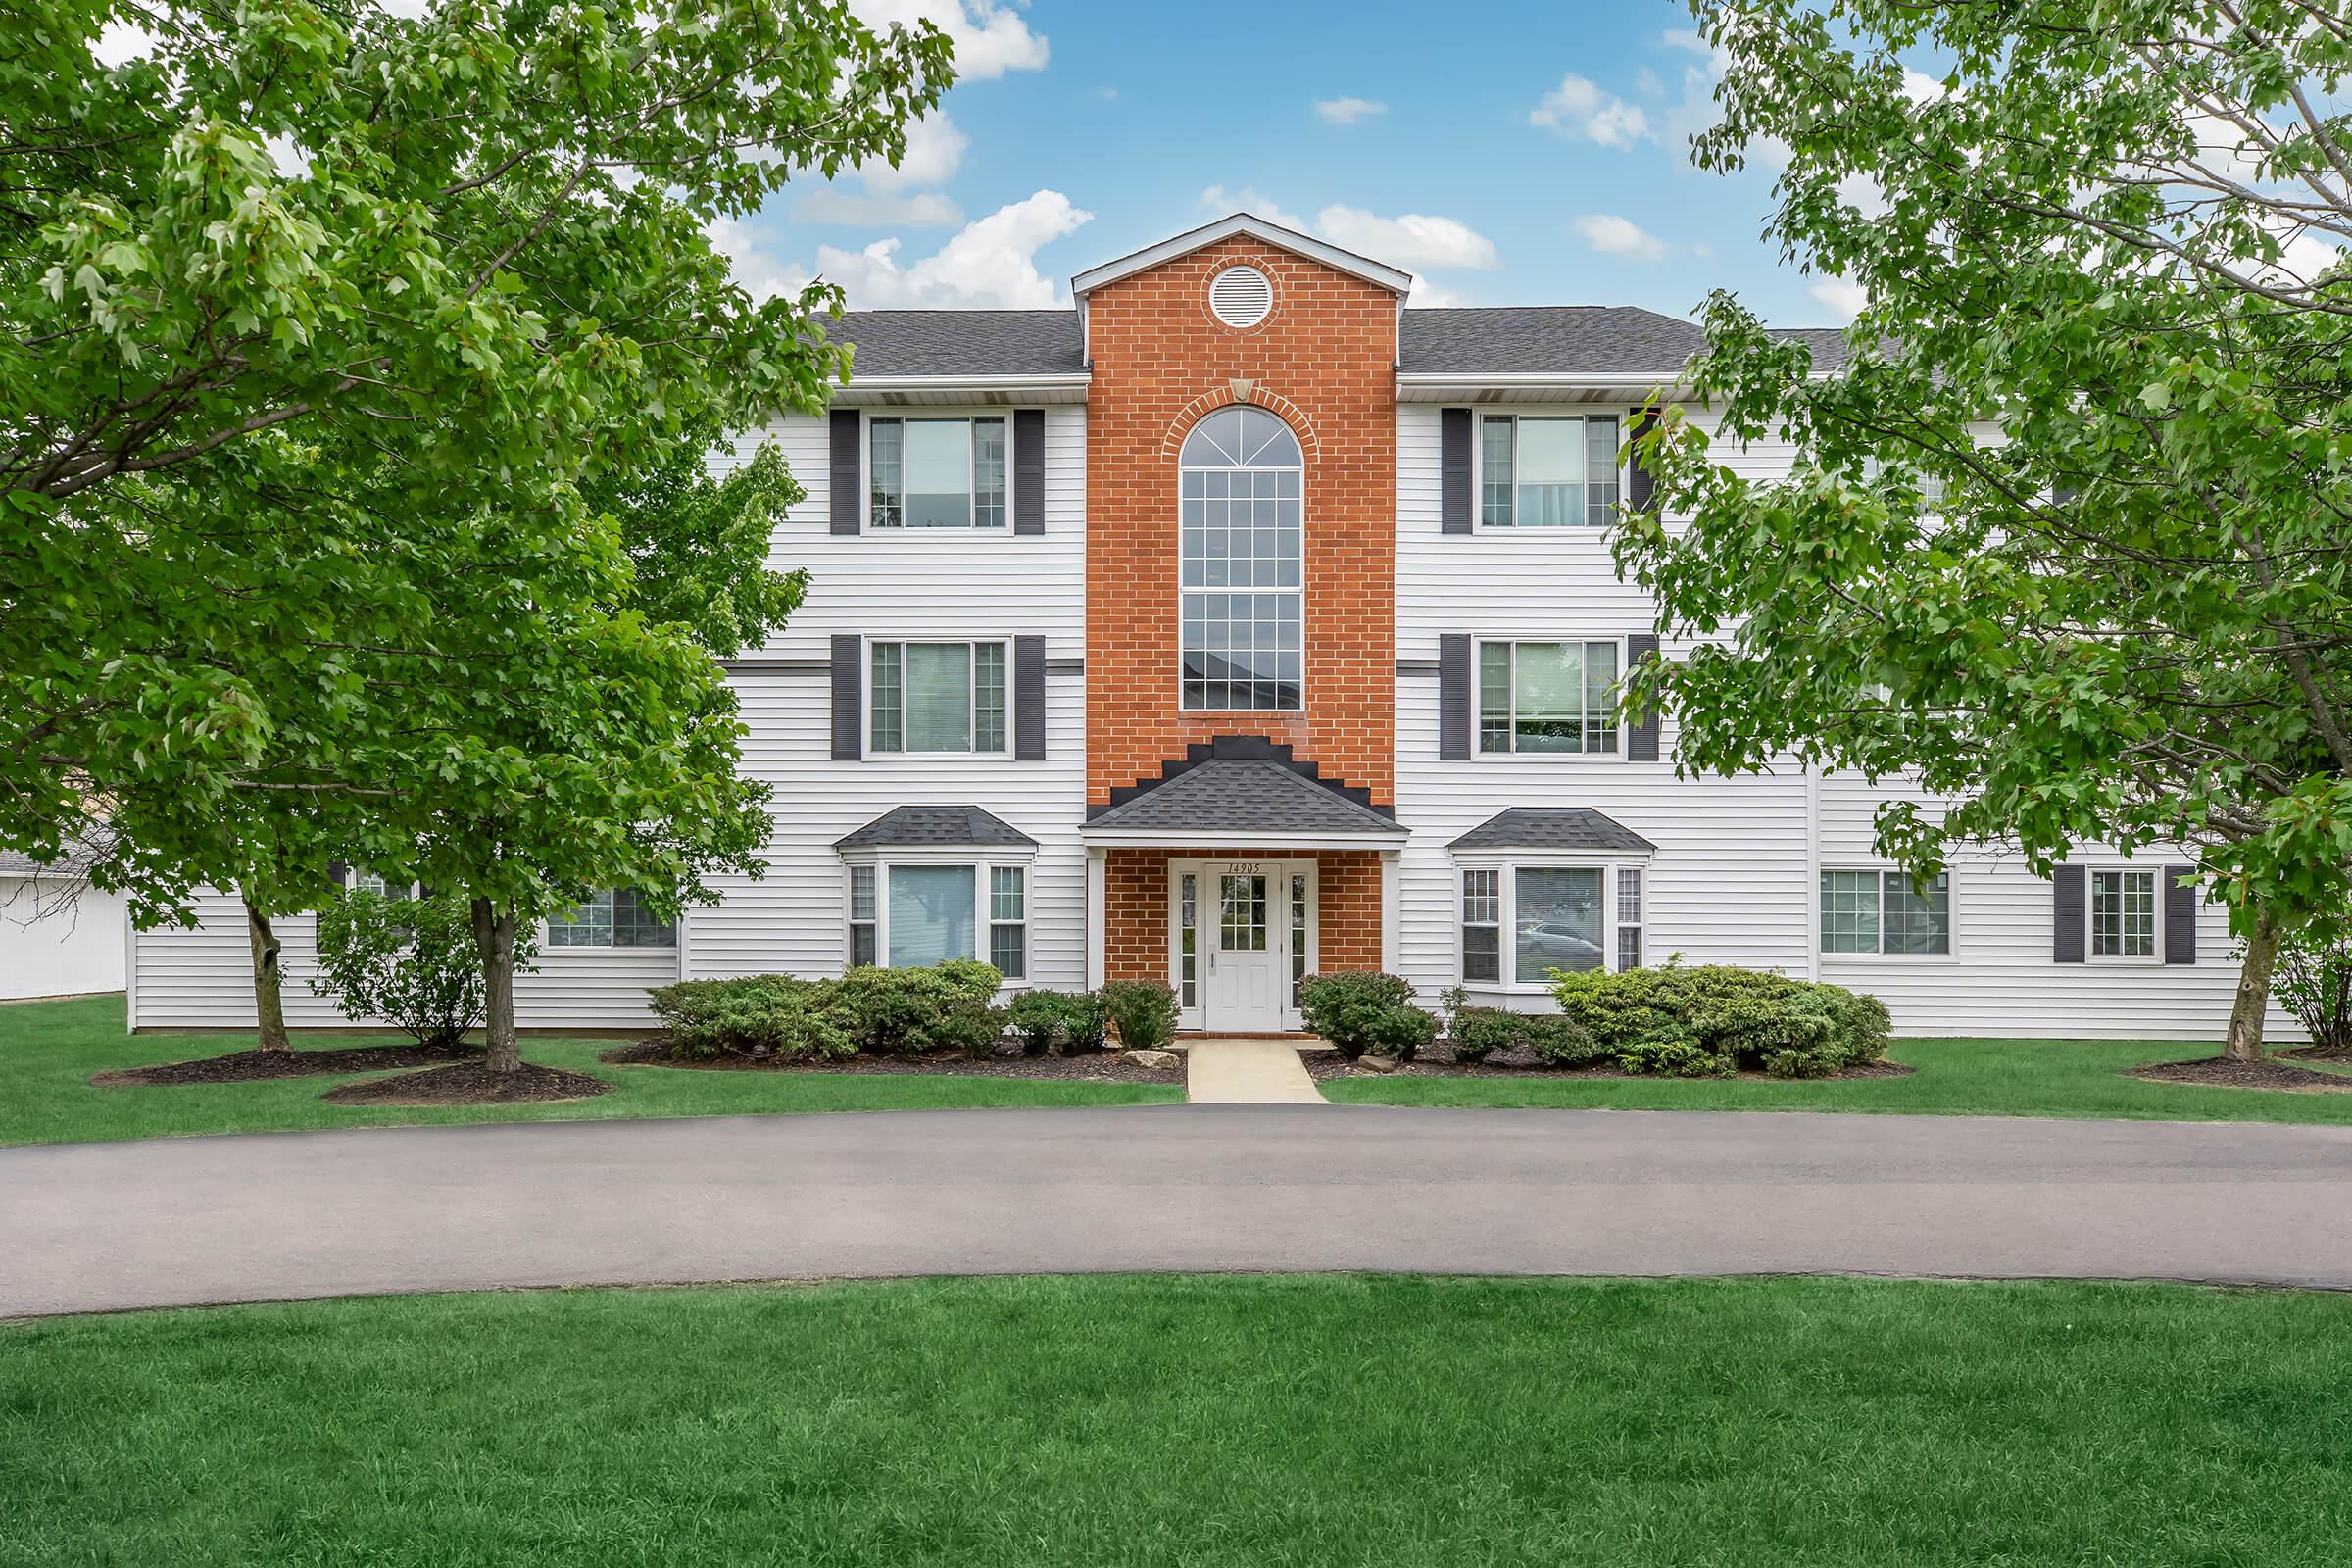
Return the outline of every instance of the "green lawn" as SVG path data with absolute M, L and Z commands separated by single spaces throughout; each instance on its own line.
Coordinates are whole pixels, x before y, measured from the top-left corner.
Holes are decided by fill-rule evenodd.
M 1411 1105 L 1647 1109 L 1828 1110 L 1980 1115 L 2352 1123 L 2352 1095 L 2216 1089 L 2143 1081 L 2121 1075 L 2130 1066 L 2213 1055 L 2219 1047 L 2180 1042 L 2085 1042 L 2012 1040 L 1911 1040 L 1895 1042 L 1889 1056 L 1919 1069 L 1908 1077 L 1828 1081 L 1689 1080 L 1603 1078 L 1532 1072 L 1523 1076 L 1467 1078 L 1414 1077 L 1356 1078 L 1323 1082 L 1325 1097 L 1339 1102 Z
M 62 1320 L 0 1329 L 0 1562 L 21 1563 L 497 1564 L 1188 1565 L 1384 1564 L 2233 1565 L 2340 1564 L 2352 1514 L 2352 1299 L 2316 1294 L 2235 1294 L 2176 1287 L 1783 1280 L 1661 1282 L 1099 1277 L 392 1298 Z
M 0 1063 L 7 1075 L 0 1096 L 0 1145 L 141 1138 L 166 1135 L 436 1123 L 665 1117 L 792 1111 L 1136 1103 L 1183 1099 L 1180 1088 L 991 1078 L 978 1075 L 808 1075 L 607 1066 L 596 1059 L 613 1041 L 525 1040 L 525 1059 L 589 1073 L 615 1085 L 614 1093 L 578 1102 L 463 1107 L 340 1106 L 321 1102 L 318 1095 L 349 1075 L 215 1086 L 95 1088 L 86 1080 L 97 1071 L 212 1055 L 251 1047 L 251 1037 L 227 1034 L 126 1036 L 121 997 L 0 1006 Z M 368 1042 L 337 1036 L 312 1039 L 340 1047 Z

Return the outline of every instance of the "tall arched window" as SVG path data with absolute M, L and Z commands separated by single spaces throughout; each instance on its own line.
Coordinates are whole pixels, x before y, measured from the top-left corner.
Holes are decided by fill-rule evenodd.
M 1299 710 L 1302 690 L 1301 449 L 1283 420 L 1255 407 L 1236 405 L 1206 415 L 1186 437 L 1180 456 L 1182 708 L 1187 710 Z

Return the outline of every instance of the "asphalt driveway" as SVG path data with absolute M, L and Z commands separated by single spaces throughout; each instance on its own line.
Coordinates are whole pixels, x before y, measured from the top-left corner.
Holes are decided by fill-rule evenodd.
M 1091 1109 L 938 1111 L 314 1132 L 0 1149 L 0 1315 L 474 1288 L 960 1273 L 1157 1270 L 1353 1270 L 1569 1274 L 1823 1272 L 1926 1276 L 2154 1278 L 2352 1288 L 2352 1127 L 1837 1115 L 1191 1105 Z

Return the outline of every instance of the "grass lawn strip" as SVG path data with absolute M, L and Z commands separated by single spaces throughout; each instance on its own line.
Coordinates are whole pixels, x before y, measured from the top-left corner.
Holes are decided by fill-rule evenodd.
M 470 1105 L 341 1105 L 319 1098 L 335 1079 L 319 1076 L 140 1089 L 93 1087 L 92 1074 L 231 1052 L 252 1044 L 242 1035 L 125 1035 L 122 996 L 0 1008 L 0 1060 L 9 1075 L 0 1098 L 0 1145 L 369 1126 L 692 1116 L 803 1111 L 855 1111 L 1008 1106 L 1100 1105 L 1182 1101 L 1181 1086 L 998 1078 L 975 1075 L 871 1076 L 687 1072 L 603 1064 L 598 1058 L 612 1041 L 525 1039 L 526 1060 L 602 1080 L 614 1091 L 591 1100 Z M 397 1042 L 336 1036 L 328 1049 Z
M 2170 1287 L 1777 1279 L 1679 1282 L 1084 1277 L 411 1298 L 57 1320 L 0 1329 L 0 1560 L 32 1563 L 502 1564 L 1154 1565 L 1777 1564 L 1891 1568 L 1960 1563 L 2323 1565 L 2352 1540 L 2352 1298 Z

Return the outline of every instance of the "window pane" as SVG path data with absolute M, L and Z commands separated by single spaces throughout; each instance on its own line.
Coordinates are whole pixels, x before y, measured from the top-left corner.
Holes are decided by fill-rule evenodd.
M 612 894 L 614 946 L 644 948 L 673 948 L 677 945 L 674 925 L 662 920 L 643 905 L 635 889 L 621 889 Z
M 1589 753 L 1614 752 L 1618 747 L 1614 688 L 1617 682 L 1618 647 L 1612 642 L 1594 642 L 1584 645 L 1585 680 L 1585 711 L 1584 748 Z
M 1308 945 L 1308 879 L 1302 874 L 1293 874 L 1290 884 L 1291 922 L 1291 1005 L 1300 1005 L 1302 986 L 1307 970 Z
M 1584 749 L 1585 651 L 1583 644 L 1521 643 L 1514 648 L 1514 750 L 1526 752 L 1577 752 Z
M 1614 522 L 1618 499 L 1618 420 L 1613 416 L 1596 416 L 1586 419 L 1588 475 L 1586 522 L 1591 526 L 1605 527 Z
M 1499 870 L 1469 870 L 1463 873 L 1463 922 L 1473 924 L 1498 924 L 1500 918 Z
M 2155 956 L 2155 880 L 2153 872 L 2112 871 L 2091 874 L 2091 922 L 2093 956 L 2135 957 Z
M 1500 982 L 1500 931 L 1498 926 L 1475 926 L 1465 925 L 1462 934 L 1462 977 L 1465 982 Z
M 1480 646 L 1480 726 L 1479 749 L 1485 752 L 1507 752 L 1511 750 L 1511 676 L 1512 645 L 1505 643 L 1488 643 Z
M 1639 867 L 1620 867 L 1616 873 L 1617 895 L 1617 919 L 1621 925 L 1640 925 L 1642 921 L 1642 873 Z
M 904 421 L 905 525 L 910 527 L 966 527 L 972 524 L 972 481 L 973 440 L 968 419 L 923 419 Z
M 1003 527 L 1005 522 L 1006 498 L 1005 424 L 1002 418 L 973 420 L 971 425 L 974 468 L 973 524 L 980 527 Z
M 875 928 L 872 923 L 853 923 L 850 929 L 851 939 L 850 963 L 852 967 L 870 965 L 875 962 Z
M 1025 926 L 1018 924 L 999 924 L 991 926 L 990 961 L 1008 981 L 1025 978 Z
M 1261 952 L 1267 949 L 1267 878 L 1262 875 L 1225 875 L 1220 877 L 1220 950 L 1227 952 Z
M 611 890 L 599 890 L 586 902 L 565 914 L 559 914 L 549 920 L 548 942 L 550 947 L 610 947 L 612 941 L 613 900 Z
M 1516 920 L 1515 978 L 1522 984 L 1540 983 L 1554 969 L 1575 971 L 1600 968 L 1603 960 L 1602 874 L 1598 868 L 1520 868 L 1516 874 Z
M 1186 709 L 1297 710 L 1301 706 L 1302 660 L 1298 593 L 1189 593 L 1183 596 L 1182 644 L 1183 705 Z
M 905 645 L 904 749 L 909 752 L 967 752 L 973 750 L 972 674 L 972 647 L 968 644 L 909 644 Z
M 1642 968 L 1642 928 L 1638 926 L 1619 926 L 1617 938 L 1617 967 L 1620 972 Z
M 1197 1004 L 1198 930 L 1197 876 L 1188 873 L 1180 878 L 1180 940 L 1179 970 L 1181 1006 L 1189 1008 Z
M 1938 875 L 1925 895 L 1916 891 L 1909 876 L 1901 872 L 1886 872 L 1884 877 L 1884 951 L 1889 954 L 1948 954 L 1950 947 L 1948 873 Z
M 871 525 L 878 528 L 903 526 L 904 521 L 903 502 L 904 498 L 903 471 L 904 436 L 902 420 L 894 418 L 877 418 L 870 421 L 869 478 L 870 482 L 869 507 Z
M 1879 924 L 1879 899 L 1880 877 L 1877 872 L 1832 871 L 1821 872 L 1821 951 L 1828 953 L 1877 953 L 1880 949 Z
M 928 966 L 948 959 L 975 957 L 975 868 L 967 866 L 893 866 L 889 868 L 889 964 L 893 967 Z
M 1019 921 L 1025 919 L 1025 872 L 1023 867 L 991 867 L 991 919 L 998 921 Z
M 1006 750 L 1005 647 L 1000 643 L 974 645 L 974 683 L 973 698 L 975 736 L 973 749 L 978 752 L 995 753 Z
M 1513 462 L 1513 421 L 1508 418 L 1484 418 L 1481 422 L 1482 442 L 1481 519 L 1484 526 L 1508 526 L 1512 524 Z
M 857 866 L 850 869 L 850 904 L 851 919 L 855 921 L 869 921 L 875 918 L 875 868 L 871 866 Z
M 898 752 L 904 750 L 903 708 L 903 651 L 899 644 L 876 644 L 872 651 L 871 748 L 877 752 Z
M 1516 480 L 1516 526 L 1579 526 L 1586 520 L 1584 420 L 1571 418 L 1520 418 L 1517 422 Z

